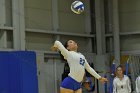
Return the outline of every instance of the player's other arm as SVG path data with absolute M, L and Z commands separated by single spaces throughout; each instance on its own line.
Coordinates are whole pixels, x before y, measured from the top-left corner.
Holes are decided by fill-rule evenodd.
M 93 76 L 97 79 L 100 80 L 101 83 L 107 82 L 108 80 L 106 78 L 102 77 L 92 68 L 90 66 L 86 60 L 85 63 L 85 69 Z

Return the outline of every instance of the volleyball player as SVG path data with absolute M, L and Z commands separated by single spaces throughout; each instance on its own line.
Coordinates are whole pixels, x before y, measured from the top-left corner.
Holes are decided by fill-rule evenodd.
M 135 81 L 136 85 L 136 93 L 140 93 L 140 74 L 136 79 L 136 83 Z
M 102 77 L 98 74 L 95 71 L 95 70 L 90 67 L 86 59 L 85 60 L 85 56 L 78 52 L 77 53 L 78 46 L 76 42 L 72 40 L 68 40 L 66 43 L 65 48 L 60 41 L 55 41 L 54 46 L 53 45 L 52 50 L 56 51 L 58 49 L 64 57 L 64 59 L 66 59 L 68 63 L 70 68 L 70 72 L 67 78 L 65 78 L 61 84 L 60 91 L 62 93 L 82 93 L 81 84 L 82 81 L 85 74 L 85 69 L 92 75 L 103 83 L 107 81 L 107 79 Z
M 123 74 L 122 66 L 118 66 L 116 69 L 117 74 L 116 72 L 117 76 L 114 78 L 113 83 L 113 93 L 131 93 L 131 86 L 130 82 L 129 77 Z

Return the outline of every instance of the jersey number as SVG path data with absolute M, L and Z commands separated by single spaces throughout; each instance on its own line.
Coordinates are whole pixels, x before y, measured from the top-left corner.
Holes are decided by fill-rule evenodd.
M 85 62 L 85 59 L 80 58 L 80 65 L 84 66 Z

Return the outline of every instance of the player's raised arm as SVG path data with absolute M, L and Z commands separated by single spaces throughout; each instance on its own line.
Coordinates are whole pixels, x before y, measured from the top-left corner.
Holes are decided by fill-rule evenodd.
M 60 41 L 56 40 L 52 48 L 53 52 L 54 51 L 60 50 L 61 53 L 64 57 L 64 59 L 67 59 L 69 51 L 64 47 Z

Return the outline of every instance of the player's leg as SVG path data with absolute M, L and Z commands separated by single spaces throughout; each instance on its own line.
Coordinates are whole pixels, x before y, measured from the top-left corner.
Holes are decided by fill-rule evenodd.
M 70 89 L 62 88 L 61 86 L 60 91 L 60 93 L 74 93 L 74 91 Z
M 82 93 L 82 88 L 79 89 L 73 93 Z

